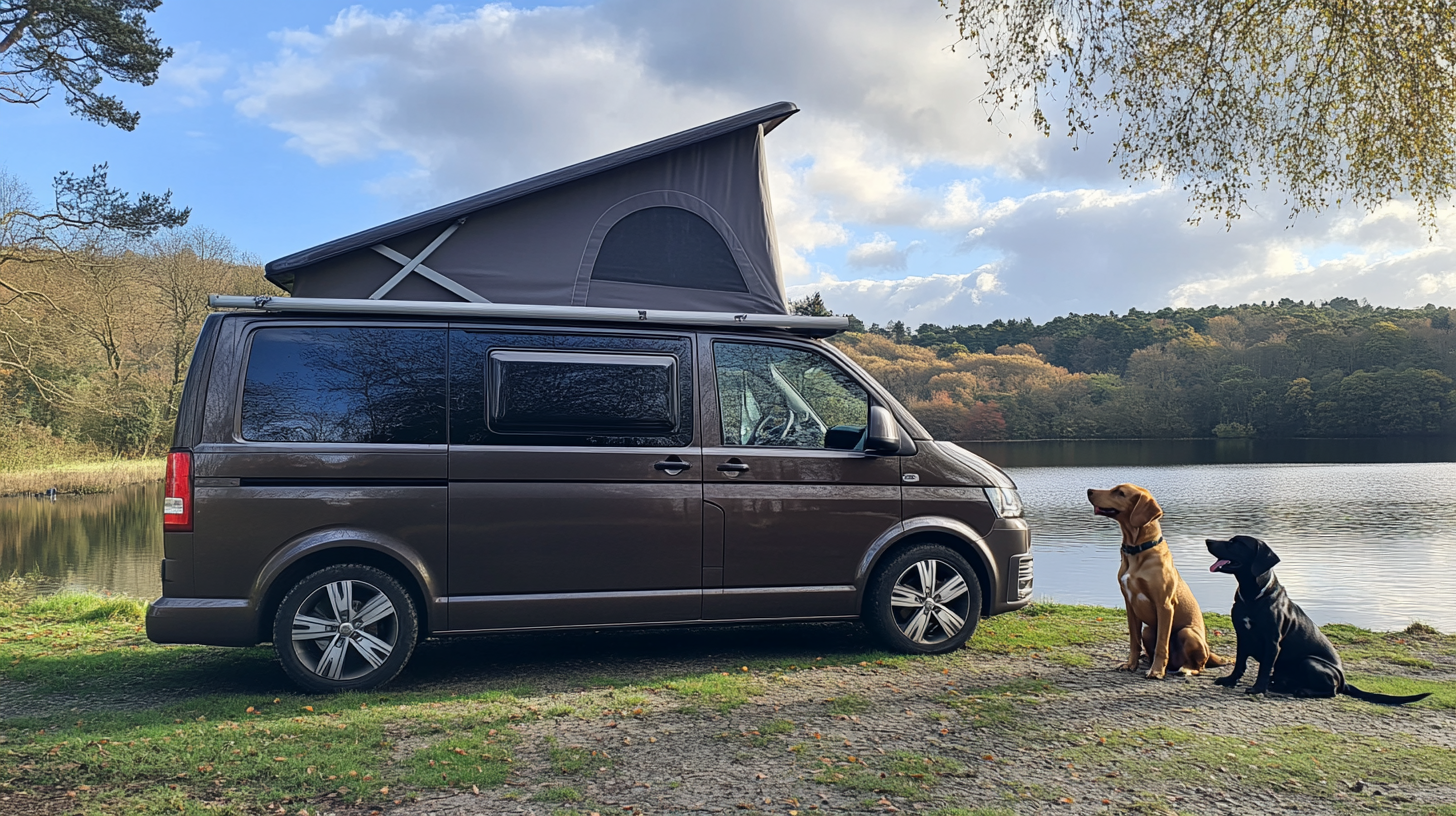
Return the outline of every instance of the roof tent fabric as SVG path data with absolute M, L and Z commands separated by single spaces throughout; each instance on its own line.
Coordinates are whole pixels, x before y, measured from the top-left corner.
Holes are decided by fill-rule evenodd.
M 763 152 L 763 136 L 799 109 L 791 103 L 781 102 L 442 206 L 275 260 L 265 267 L 266 278 L 296 297 L 369 298 L 642 308 L 782 314 L 787 312 L 778 264 Z

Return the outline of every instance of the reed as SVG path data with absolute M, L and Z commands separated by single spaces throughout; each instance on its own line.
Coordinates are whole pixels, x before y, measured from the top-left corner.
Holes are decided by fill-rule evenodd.
M 117 460 L 98 462 L 79 463 L 24 470 L 0 471 L 0 496 L 25 495 L 43 493 L 53 488 L 60 494 L 105 493 L 127 485 L 161 480 L 165 472 L 165 458 L 139 460 Z

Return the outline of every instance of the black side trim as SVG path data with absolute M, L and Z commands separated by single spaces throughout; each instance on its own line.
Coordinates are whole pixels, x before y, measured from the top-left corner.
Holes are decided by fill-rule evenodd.
M 436 486 L 443 487 L 448 485 L 447 479 L 381 479 L 359 478 L 254 478 L 239 479 L 240 487 L 419 487 Z

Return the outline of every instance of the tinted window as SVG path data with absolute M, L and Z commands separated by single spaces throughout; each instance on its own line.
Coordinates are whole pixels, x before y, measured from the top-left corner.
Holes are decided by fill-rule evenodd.
M 776 346 L 719 342 L 713 345 L 724 445 L 737 445 L 824 448 L 827 430 L 839 426 L 839 437 L 861 435 L 868 422 L 868 393 L 829 359 L 815 352 Z
M 667 434 L 676 429 L 678 418 L 675 359 L 671 356 L 543 351 L 494 350 L 489 355 L 488 409 L 490 430 L 500 433 L 539 434 Z
M 678 336 L 629 336 L 511 333 L 489 330 L 456 329 L 451 332 L 450 442 L 456 445 L 626 446 L 679 447 L 693 441 L 693 410 L 692 347 L 689 339 Z
M 728 247 L 718 233 L 705 219 L 690 211 L 674 207 L 653 207 L 634 212 L 621 219 L 608 231 L 599 250 L 591 275 L 592 279 L 720 291 L 748 292 L 743 276 Z
M 378 328 L 274 328 L 257 330 L 252 336 L 242 403 L 242 436 L 252 441 L 443 444 L 446 440 L 446 334 L 444 330 Z

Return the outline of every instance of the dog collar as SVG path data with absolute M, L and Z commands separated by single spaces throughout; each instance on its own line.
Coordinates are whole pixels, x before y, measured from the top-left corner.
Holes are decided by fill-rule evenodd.
M 1158 545 L 1164 543 L 1165 538 L 1161 535 L 1158 539 L 1131 547 L 1124 545 L 1121 548 L 1124 553 L 1128 555 L 1137 555 Z

